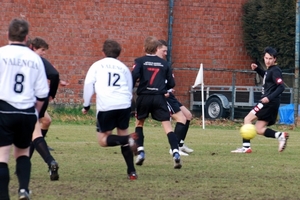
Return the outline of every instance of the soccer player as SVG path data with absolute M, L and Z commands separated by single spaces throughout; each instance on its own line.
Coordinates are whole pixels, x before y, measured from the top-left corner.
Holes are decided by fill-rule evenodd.
M 9 44 L 0 48 L 0 83 L 1 87 L 0 94 L 0 200 L 9 200 L 9 191 L 8 187 L 10 178 L 8 164 L 11 147 L 14 146 L 14 154 L 16 161 L 16 173 L 19 183 L 19 200 L 26 200 L 30 199 L 28 190 L 30 180 L 31 164 L 29 156 L 29 147 L 31 142 L 32 136 L 37 119 L 37 112 L 39 112 L 43 104 L 43 101 L 47 98 L 49 90 L 47 80 L 43 63 L 40 57 L 26 46 L 26 41 L 28 37 L 29 29 L 29 23 L 23 19 L 13 19 L 10 23 L 8 29 L 8 36 Z
M 137 179 L 137 174 L 134 166 L 133 157 L 133 152 L 136 152 L 136 145 L 133 137 L 137 136 L 134 133 L 129 135 L 128 132 L 131 110 L 132 90 L 133 86 L 131 73 L 127 66 L 117 59 L 121 52 L 121 47 L 119 43 L 109 39 L 104 42 L 102 50 L 105 56 L 106 57 L 94 63 L 89 69 L 85 78 L 83 94 L 84 102 L 82 112 L 84 115 L 90 110 L 90 101 L 93 94 L 96 93 L 97 125 L 97 136 L 99 145 L 103 147 L 121 145 L 121 151 L 127 165 L 127 169 L 128 179 L 133 180 Z M 117 128 L 117 135 L 112 135 L 113 128 Z
M 142 57 L 135 59 L 135 64 L 132 71 L 133 81 L 134 85 L 139 78 L 139 84 L 137 90 L 136 111 L 136 132 L 138 135 L 137 144 L 138 142 L 138 154 L 136 162 L 137 165 L 142 165 L 145 159 L 145 153 L 143 145 L 144 140 L 143 129 L 143 125 L 150 112 L 153 119 L 161 122 L 165 132 L 167 135 L 172 151 L 175 169 L 180 169 L 182 165 L 181 165 L 177 139 L 176 135 L 174 134 L 170 120 L 170 114 L 167 105 L 165 95 L 168 89 L 175 87 L 175 82 L 172 74 L 172 70 L 167 61 L 159 57 L 155 54 L 160 43 L 155 37 L 147 37 L 145 40 L 144 47 L 146 55 Z
M 266 71 L 260 68 L 254 63 L 251 64 L 251 69 L 256 71 L 262 78 L 263 76 L 262 94 L 260 102 L 252 109 L 244 119 L 244 124 L 250 124 L 256 120 L 255 126 L 256 128 L 257 134 L 264 135 L 265 137 L 274 138 L 278 139 L 279 143 L 278 151 L 282 152 L 286 147 L 289 134 L 285 132 L 281 132 L 273 130 L 266 127 L 275 124 L 280 104 L 280 99 L 281 95 L 285 88 L 284 83 L 282 79 L 282 73 L 280 67 L 276 64 L 277 52 L 274 48 L 270 47 L 266 47 L 264 51 L 264 62 L 267 68 Z M 243 147 L 230 152 L 234 153 L 251 153 L 252 151 L 250 144 L 250 140 L 243 139 Z
M 174 132 L 176 135 L 178 140 L 179 150 L 179 154 L 185 156 L 187 156 L 194 151 L 191 149 L 184 144 L 184 141 L 186 137 L 189 127 L 190 122 L 192 118 L 192 115 L 190 111 L 177 100 L 173 93 L 176 90 L 172 89 L 171 89 L 167 91 L 169 93 L 165 96 L 168 98 L 166 98 L 169 110 L 170 110 L 171 116 L 176 122 Z M 161 44 L 158 48 L 156 55 L 160 57 L 161 58 L 166 59 L 167 53 L 167 45 L 166 41 L 162 40 L 158 40 Z M 172 150 L 170 150 L 170 154 L 172 154 Z
M 46 134 L 51 123 L 51 119 L 49 115 L 46 110 L 47 110 L 48 104 L 52 99 L 54 99 L 57 91 L 60 80 L 59 79 L 59 73 L 49 61 L 43 57 L 45 55 L 46 51 L 49 47 L 49 46 L 44 39 L 37 37 L 32 40 L 28 40 L 27 44 L 32 50 L 40 56 L 44 64 L 47 78 L 50 82 L 50 89 L 48 97 L 45 101 L 44 105 L 39 113 L 39 121 L 36 123 L 32 138 L 32 142 L 30 148 L 30 158 L 31 158 L 35 148 L 48 166 L 50 175 L 50 180 L 55 181 L 59 179 L 58 171 L 59 167 L 57 162 L 50 153 L 49 149 L 45 140 Z

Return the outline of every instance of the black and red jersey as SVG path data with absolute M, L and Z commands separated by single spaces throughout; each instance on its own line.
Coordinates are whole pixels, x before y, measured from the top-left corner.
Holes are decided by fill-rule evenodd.
M 139 85 L 137 89 L 137 95 L 146 94 L 163 94 L 167 93 L 167 90 L 174 87 L 175 83 L 173 76 L 171 67 L 169 67 L 167 61 L 155 55 L 148 55 L 135 59 L 135 64 L 133 67 L 132 75 L 133 77 L 133 86 L 139 78 Z
M 262 95 L 262 99 L 264 97 L 266 97 L 271 101 L 278 99 L 280 99 L 281 94 L 284 90 L 285 88 L 284 83 L 282 77 L 282 72 L 279 66 L 275 65 L 274 66 L 270 66 L 266 71 L 258 67 L 255 70 L 259 75 L 263 77 Z
M 48 80 L 50 80 L 50 88 L 48 97 L 49 96 L 50 96 L 54 99 L 57 92 L 58 87 L 59 83 L 59 73 L 51 63 L 46 59 L 42 57 L 41 58 L 44 64 L 46 75 Z

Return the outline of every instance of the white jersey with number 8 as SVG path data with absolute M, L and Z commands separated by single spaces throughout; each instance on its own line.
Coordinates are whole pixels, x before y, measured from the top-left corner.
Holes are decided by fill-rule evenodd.
M 46 77 L 45 70 L 43 63 L 40 57 L 26 46 L 19 44 L 10 44 L 12 45 L 7 45 L 0 48 L 0 100 L 6 101 L 8 103 L 18 109 L 26 109 L 34 106 L 37 98 L 45 98 L 48 96 L 49 88 Z

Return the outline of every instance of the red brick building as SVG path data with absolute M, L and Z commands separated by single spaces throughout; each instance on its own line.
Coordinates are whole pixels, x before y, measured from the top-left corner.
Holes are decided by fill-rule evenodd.
M 59 69 L 62 79 L 67 79 L 70 83 L 69 87 L 59 89 L 56 102 L 61 103 L 81 104 L 83 84 L 86 72 L 92 63 L 102 58 L 101 47 L 104 40 L 108 38 L 114 39 L 120 42 L 123 48 L 120 60 L 131 67 L 135 58 L 143 55 L 143 41 L 148 36 L 155 36 L 160 39 L 168 40 L 169 10 L 170 0 L 57 0 L 48 1 L 43 0 L 2 0 L 0 9 L 1 13 L 0 28 L 0 46 L 7 44 L 7 29 L 9 21 L 13 18 L 22 17 L 29 21 L 31 26 L 30 37 L 41 36 L 51 45 L 46 57 Z M 200 63 L 204 64 L 204 80 L 206 85 L 231 85 L 232 79 L 232 72 L 210 71 L 210 69 L 249 70 L 251 58 L 246 54 L 242 39 L 242 28 L 241 24 L 242 6 L 247 0 L 208 0 L 204 1 L 188 0 L 173 0 L 172 47 L 172 60 L 176 81 L 176 95 L 187 107 L 189 102 L 189 90 L 195 79 Z M 236 85 L 254 85 L 254 74 L 237 73 Z

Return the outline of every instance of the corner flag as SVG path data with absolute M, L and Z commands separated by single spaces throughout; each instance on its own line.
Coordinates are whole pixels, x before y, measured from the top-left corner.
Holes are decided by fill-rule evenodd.
M 200 68 L 197 75 L 194 85 L 193 84 L 192 88 L 198 87 L 196 86 L 201 85 L 201 96 L 202 112 L 202 126 L 204 130 L 205 128 L 205 116 L 204 99 L 204 88 L 203 71 L 203 65 L 201 62 L 200 67 Z
M 192 87 L 194 88 L 201 84 L 203 84 L 203 65 L 201 62 L 200 66 L 200 70 L 198 72 L 194 85 Z

